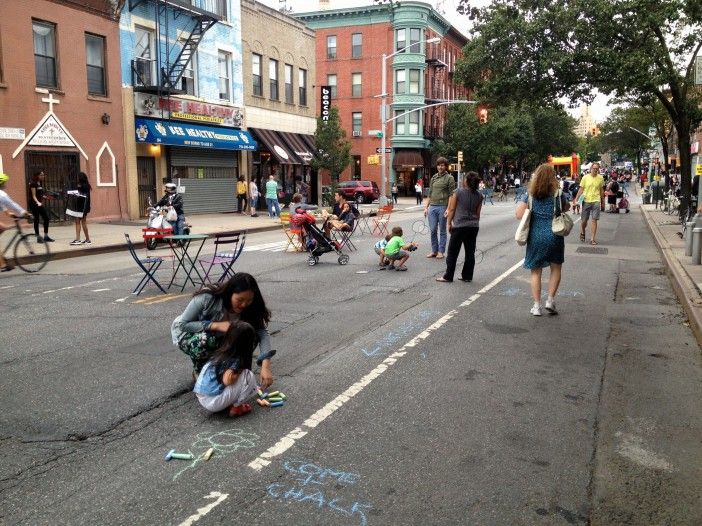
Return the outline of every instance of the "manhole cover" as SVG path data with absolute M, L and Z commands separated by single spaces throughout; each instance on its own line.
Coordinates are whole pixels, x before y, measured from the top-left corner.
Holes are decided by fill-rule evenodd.
M 578 247 L 576 250 L 577 253 L 596 254 L 601 254 L 605 255 L 609 253 L 607 248 L 597 247 Z

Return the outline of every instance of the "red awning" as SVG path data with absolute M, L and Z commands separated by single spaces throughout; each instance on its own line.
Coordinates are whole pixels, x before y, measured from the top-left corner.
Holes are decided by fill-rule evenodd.
M 395 150 L 392 165 L 395 169 L 418 167 L 423 167 L 424 164 L 421 153 L 417 150 Z

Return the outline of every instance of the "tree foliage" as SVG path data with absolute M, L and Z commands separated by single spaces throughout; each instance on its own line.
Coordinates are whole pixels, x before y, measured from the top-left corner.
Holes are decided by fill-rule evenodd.
M 328 121 L 324 121 L 320 116 L 317 120 L 317 127 L 314 135 L 315 139 L 315 144 L 318 155 L 311 163 L 312 167 L 316 170 L 324 169 L 330 172 L 332 183 L 333 185 L 338 182 L 339 176 L 352 162 L 352 158 L 350 153 L 352 146 L 351 142 L 347 139 L 345 131 L 342 129 L 339 115 L 338 108 L 332 106 Z
M 702 44 L 702 2 L 698 0 L 523 0 L 494 0 L 488 7 L 472 8 L 468 0 L 459 0 L 460 7 L 475 19 L 474 38 L 464 47 L 463 58 L 457 63 L 457 77 L 475 90 L 476 97 L 496 104 L 506 101 L 554 101 L 566 96 L 571 102 L 590 100 L 594 88 L 605 94 L 628 98 L 642 104 L 656 99 L 665 110 L 676 129 L 681 160 L 683 191 L 688 197 L 690 186 L 690 133 L 702 119 L 700 91 L 694 88 L 693 61 Z

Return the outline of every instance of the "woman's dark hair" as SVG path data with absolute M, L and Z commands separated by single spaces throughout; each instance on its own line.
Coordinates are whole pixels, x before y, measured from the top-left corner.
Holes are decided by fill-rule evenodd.
M 265 328 L 270 320 L 270 311 L 267 307 L 261 293 L 258 285 L 255 279 L 251 274 L 245 273 L 237 273 L 231 278 L 225 282 L 214 285 L 209 285 L 194 294 L 197 295 L 207 293 L 223 300 L 223 306 L 227 311 L 232 311 L 231 298 L 232 294 L 248 291 L 252 291 L 254 295 L 253 301 L 240 315 L 240 319 L 250 324 L 257 330 Z
M 32 178 L 33 182 L 37 182 L 38 181 L 40 176 L 43 174 L 43 170 L 38 170 L 33 173 L 33 177 Z
M 477 193 L 479 187 L 480 179 L 479 174 L 473 171 L 471 171 L 466 174 L 466 183 L 467 187 L 475 193 Z
M 78 183 L 82 185 L 87 186 L 87 188 L 92 190 L 92 187 L 89 182 L 88 175 L 83 172 L 79 172 L 78 177 Z
M 249 323 L 238 321 L 231 324 L 229 329 L 222 338 L 220 347 L 214 351 L 210 360 L 216 369 L 217 376 L 221 381 L 221 376 L 227 368 L 232 368 L 239 371 L 252 368 L 252 358 L 255 347 L 258 343 L 258 339 L 254 327 Z

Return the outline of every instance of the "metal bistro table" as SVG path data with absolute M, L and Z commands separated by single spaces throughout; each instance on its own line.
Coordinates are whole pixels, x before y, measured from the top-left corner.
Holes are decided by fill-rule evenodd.
M 359 223 L 358 228 L 360 234 L 367 232 L 368 234 L 372 234 L 372 228 L 370 223 L 370 219 L 377 216 L 377 211 L 368 211 L 366 212 L 361 212 L 358 219 Z
M 168 286 L 168 290 L 174 284 L 178 271 L 182 268 L 185 273 L 185 280 L 181 289 L 181 293 L 185 288 L 189 280 L 195 286 L 197 286 L 192 276 L 193 270 L 203 284 L 203 279 L 196 267 L 196 263 L 206 240 L 210 237 L 206 234 L 190 234 L 188 235 L 175 235 L 163 237 L 168 241 L 175 258 L 178 260 L 178 264 L 174 271 L 173 276 Z M 201 241 L 197 247 L 197 251 L 193 259 L 190 255 L 189 250 L 192 242 L 196 242 Z

